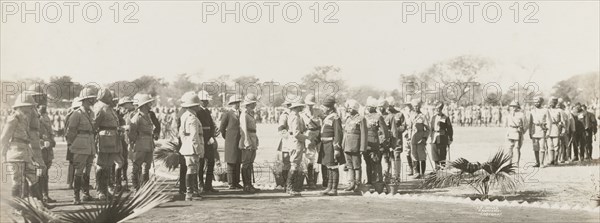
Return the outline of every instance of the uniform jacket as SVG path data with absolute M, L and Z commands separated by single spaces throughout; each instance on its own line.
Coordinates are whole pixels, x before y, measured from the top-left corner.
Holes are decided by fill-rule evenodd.
M 40 131 L 41 135 L 40 136 L 42 140 L 41 145 L 43 147 L 44 147 L 44 143 L 43 141 L 48 141 L 50 145 L 49 148 L 51 148 L 55 146 L 55 142 L 54 137 L 52 126 L 52 121 L 47 113 L 40 116 Z
M 181 125 L 178 132 L 179 136 L 181 140 L 181 147 L 180 151 L 179 151 L 181 155 L 196 155 L 200 157 L 204 157 L 204 143 L 202 125 L 200 121 L 192 111 L 186 110 L 181 117 Z
M 130 122 L 129 129 L 127 136 L 129 140 L 130 145 L 129 147 L 135 152 L 152 152 L 154 149 L 154 142 L 153 137 L 154 125 L 150 117 L 149 113 L 147 113 L 137 110 L 132 117 Z
M 345 163 L 345 159 L 342 146 L 343 138 L 343 131 L 340 117 L 336 112 L 332 112 L 325 117 L 323 121 L 320 133 L 321 137 L 321 149 L 319 150 L 318 163 L 328 166 Z M 335 151 L 341 152 L 339 157 L 334 157 Z
M 549 123 L 548 136 L 553 137 L 559 137 L 565 125 L 565 123 L 563 119 L 562 110 L 558 108 L 549 108 L 548 111 L 548 121 Z
M 354 115 L 350 115 L 346 118 L 344 128 L 344 132 L 342 146 L 345 152 L 352 152 L 357 153 L 366 151 L 367 147 L 367 126 L 366 119 L 362 116 L 358 114 Z
M 306 147 L 305 141 L 308 137 L 306 125 L 303 120 L 299 113 L 292 111 L 288 117 L 288 123 L 290 135 L 291 137 L 290 142 L 291 146 L 291 150 L 301 151 L 305 151 Z
M 212 118 L 211 111 L 206 108 L 202 108 L 197 112 L 197 116 L 200 121 L 202 125 L 203 135 L 203 139 L 206 143 L 210 138 L 214 137 L 216 128 L 215 124 Z
M 7 119 L 4 127 L 0 136 L 0 146 L 2 149 L 2 154 L 8 162 L 33 162 L 32 159 L 33 153 L 28 143 L 26 143 L 29 139 L 29 120 L 27 115 L 18 110 L 10 115 Z
M 289 151 L 289 145 L 290 143 L 288 142 L 289 138 L 289 131 L 288 133 L 289 128 L 287 123 L 289 114 L 286 110 L 279 115 L 278 126 L 278 131 L 280 135 L 280 141 L 277 150 L 285 152 Z
M 505 124 L 508 128 L 507 134 L 507 138 L 511 140 L 521 140 L 524 133 L 526 129 L 525 128 L 525 123 L 524 116 L 522 112 L 516 112 L 512 113 L 512 112 L 507 114 L 505 118 Z
M 149 116 L 152 123 L 154 127 L 153 134 L 153 138 L 157 140 L 159 138 L 161 131 L 161 125 L 159 120 L 156 115 L 156 113 L 151 110 L 149 112 Z
M 300 115 L 306 125 L 307 130 L 308 134 L 307 147 L 312 148 L 317 145 L 320 140 L 320 136 L 319 136 L 322 124 L 323 113 L 320 109 L 314 108 L 311 111 L 307 108 L 301 112 Z
M 225 162 L 230 163 L 237 163 L 241 162 L 241 152 L 239 148 L 240 132 L 240 111 L 236 110 L 230 109 L 222 115 L 219 129 L 223 138 L 225 139 L 224 152 L 224 156 Z
M 564 124 L 564 126 L 562 134 L 569 136 L 571 134 L 575 131 L 575 124 L 572 116 L 569 111 L 563 110 L 561 112 L 561 119 L 563 120 Z
M 394 114 L 393 115 L 393 119 L 391 125 L 391 135 L 393 140 L 394 140 L 391 144 L 392 147 L 397 148 L 401 148 L 403 144 L 403 133 L 406 129 L 405 121 L 405 117 L 403 113 L 402 112 L 398 112 Z
M 29 122 L 29 139 L 31 142 L 31 148 L 34 152 L 39 151 L 40 151 L 40 155 L 41 153 L 40 135 L 41 127 L 40 114 L 34 109 L 30 115 Z
M 96 152 L 95 134 L 93 120 L 92 115 L 93 117 L 92 111 L 83 107 L 81 107 L 73 111 L 68 120 L 68 124 L 67 128 L 66 137 L 67 142 L 70 146 L 70 151 L 74 154 L 94 155 L 97 151 Z
M 407 123 L 408 127 L 408 129 L 407 134 L 405 134 L 411 142 L 411 144 L 418 144 L 419 140 L 424 140 L 420 143 L 425 143 L 429 134 L 429 128 L 428 124 L 427 119 L 423 113 L 414 111 L 410 111 L 410 117 Z
M 240 118 L 240 132 L 239 149 L 246 149 L 257 150 L 259 145 L 259 140 L 256 132 L 257 130 L 256 122 L 254 114 L 254 111 L 248 110 L 243 110 L 242 114 Z
M 432 116 L 430 123 L 430 137 L 431 143 L 440 144 L 447 144 L 451 141 L 453 141 L 453 129 L 451 121 L 449 117 L 444 114 L 440 115 L 436 115 Z
M 389 142 L 390 133 L 383 116 L 378 113 L 370 113 L 365 115 L 366 122 L 367 126 L 367 150 L 378 149 L 385 149 L 379 145 L 382 143 L 386 143 Z
M 551 123 L 549 116 L 548 110 L 544 108 L 534 108 L 530 111 L 529 126 L 529 133 L 532 138 L 543 138 L 547 135 L 547 131 L 549 126 Z
M 121 153 L 122 148 L 121 143 L 118 136 L 119 118 L 114 109 L 108 104 L 102 101 L 98 101 L 94 106 L 93 110 L 94 112 L 94 121 L 98 136 L 98 147 L 99 153 Z

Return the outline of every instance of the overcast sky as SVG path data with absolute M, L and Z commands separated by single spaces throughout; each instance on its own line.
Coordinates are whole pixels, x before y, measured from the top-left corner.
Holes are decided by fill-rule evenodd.
M 103 16 L 97 24 L 85 22 L 81 16 L 81 6 L 75 9 L 74 23 L 68 23 L 68 8 L 63 7 L 63 17 L 54 25 L 44 21 L 21 23 L 19 15 L 7 16 L 7 23 L 1 23 L 1 49 L 0 70 L 3 81 L 20 77 L 40 77 L 44 79 L 54 75 L 72 75 L 75 81 L 84 82 L 92 81 L 104 83 L 120 80 L 131 80 L 142 75 L 159 75 L 170 81 L 178 73 L 194 74 L 202 81 L 222 74 L 239 75 L 255 75 L 265 81 L 273 79 L 280 82 L 295 81 L 318 65 L 338 65 L 351 85 L 368 84 L 388 89 L 398 88 L 398 75 L 419 71 L 436 62 L 466 54 L 473 54 L 491 58 L 496 62 L 496 69 L 481 80 L 495 80 L 507 83 L 514 81 L 527 82 L 534 69 L 535 71 L 531 79 L 547 89 L 556 82 L 572 75 L 600 70 L 599 1 L 562 1 L 538 2 L 539 10 L 534 17 L 539 23 L 527 24 L 513 21 L 514 12 L 509 9 L 511 2 L 501 2 L 502 16 L 498 23 L 485 22 L 481 14 L 481 5 L 475 9 L 473 24 L 468 22 L 468 7 L 462 7 L 462 17 L 458 23 L 435 22 L 431 15 L 426 23 L 421 23 L 419 14 L 407 17 L 407 22 L 402 21 L 402 2 L 381 1 L 337 2 L 339 10 L 333 18 L 339 19 L 337 24 L 316 23 L 312 21 L 313 12 L 308 7 L 314 2 L 301 2 L 303 17 L 295 24 L 283 21 L 281 5 L 275 8 L 274 23 L 268 23 L 268 7 L 262 7 L 262 17 L 258 23 L 253 24 L 243 21 L 235 23 L 230 15 L 227 23 L 221 23 L 219 15 L 209 16 L 206 23 L 202 23 L 202 6 L 200 2 L 182 1 L 138 2 L 139 11 L 134 17 L 140 21 L 133 24 L 113 23 L 110 2 L 102 2 Z M 533 10 L 521 10 L 520 21 Z M 330 11 L 321 10 L 321 20 Z

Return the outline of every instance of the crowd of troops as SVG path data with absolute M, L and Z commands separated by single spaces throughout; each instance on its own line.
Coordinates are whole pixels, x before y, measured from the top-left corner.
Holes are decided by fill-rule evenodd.
M 232 95 L 227 102 L 228 107 L 223 110 L 209 107 L 211 98 L 206 91 L 184 93 L 180 100 L 180 108 L 156 110 L 152 108 L 154 99 L 148 94 L 137 94 L 133 97 L 118 97 L 108 89 L 84 88 L 64 116 L 58 115 L 64 122 L 64 133 L 68 150 L 66 159 L 70 162 L 68 184 L 73 190 L 73 204 L 93 199 L 90 193 L 90 177 L 94 160 L 95 168 L 97 199 L 105 200 L 115 193 L 129 190 L 127 175 L 128 159 L 133 162 L 132 185 L 136 190 L 149 179 L 156 139 L 164 137 L 178 140 L 180 158 L 180 194 L 187 200 L 200 199 L 203 192 L 212 193 L 219 192 L 212 186 L 215 165 L 221 165 L 216 138 L 220 135 L 224 140 L 224 159 L 229 189 L 239 189 L 249 193 L 259 192 L 254 186 L 254 163 L 259 146 L 258 119 L 271 120 L 275 116 L 280 140 L 277 149 L 280 160 L 283 164 L 280 175 L 284 178 L 282 188 L 291 196 L 299 196 L 305 179 L 308 189 L 315 189 L 320 172 L 324 189 L 322 195 L 337 196 L 341 168 L 346 172 L 349 180 L 346 191 L 357 191 L 363 184 L 362 162 L 365 163 L 366 186 L 384 182 L 400 182 L 402 158 L 407 160 L 409 176 L 419 179 L 425 176 L 427 157 L 434 161 L 432 169 L 445 169 L 448 149 L 453 141 L 453 123 L 464 125 L 498 125 L 507 127 L 508 150 L 516 163 L 520 163 L 520 149 L 523 143 L 523 135 L 528 132 L 533 144 L 536 166 L 554 165 L 565 162 L 592 159 L 592 137 L 596 134 L 598 114 L 590 113 L 583 104 L 570 105 L 553 97 L 545 108 L 541 97 L 536 97 L 533 107 L 523 112 L 518 102 L 511 102 L 507 113 L 496 107 L 459 107 L 442 103 L 431 103 L 424 107 L 421 99 L 414 99 L 402 105 L 396 103 L 393 97 L 378 99 L 369 97 L 364 106 L 352 98 L 340 106 L 334 97 L 325 97 L 318 107 L 316 97 L 310 94 L 301 100 L 286 100 L 281 109 L 267 109 L 264 116 L 258 114 L 256 94 Z M 6 119 L 0 139 L 3 155 L 14 171 L 12 192 L 13 196 L 34 196 L 47 203 L 55 202 L 48 195 L 48 168 L 52 166 L 54 141 L 53 120 L 48 112 L 46 95 L 35 85 L 19 96 L 10 115 Z

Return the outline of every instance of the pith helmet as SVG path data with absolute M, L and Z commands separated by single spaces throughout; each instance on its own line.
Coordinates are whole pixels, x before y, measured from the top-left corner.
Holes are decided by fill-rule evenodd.
M 118 102 L 119 107 L 120 106 L 127 103 L 133 103 L 133 99 L 132 101 L 131 97 L 127 96 L 120 98 Z
M 414 98 L 416 99 L 412 99 L 410 103 L 413 107 L 414 106 L 421 105 L 422 101 L 418 98 Z
M 244 97 L 243 105 L 246 105 L 256 103 L 258 100 L 257 96 L 255 94 L 249 93 L 251 94 L 247 94 L 245 98 Z
M 316 103 L 316 98 L 314 94 L 308 94 L 305 98 L 304 103 L 307 105 L 315 105 Z
M 520 108 L 520 105 L 518 101 L 515 100 L 513 101 L 509 104 L 509 107 L 513 107 Z
M 379 100 L 378 98 L 378 107 L 387 107 L 389 106 L 389 102 L 385 99 L 384 98 L 380 98 Z
M 377 107 L 378 101 L 378 100 L 370 96 L 369 96 L 366 101 L 366 106 L 369 107 Z
M 228 105 L 231 105 L 232 104 L 241 102 L 243 100 L 241 96 L 236 94 L 237 95 L 233 95 L 229 98 Z
M 335 97 L 331 96 L 327 96 L 323 101 L 323 106 L 331 108 L 331 107 L 335 107 L 334 106 L 336 102 L 336 101 Z
M 542 97 L 538 96 L 537 95 L 534 99 L 534 101 L 535 103 L 540 102 L 538 103 L 543 103 L 544 99 Z
M 208 101 L 212 100 L 212 98 L 209 93 L 203 90 L 202 90 L 197 93 L 199 99 L 203 101 Z
M 200 99 L 196 93 L 192 91 L 182 94 L 181 101 L 182 102 L 181 107 L 191 107 L 200 105 Z
M 89 88 L 89 87 L 81 90 L 78 99 L 80 101 L 82 101 L 89 98 L 96 98 L 97 96 L 97 90 L 93 88 Z
M 290 106 L 289 108 L 291 109 L 299 107 L 305 106 L 305 104 L 297 102 L 293 102 Z
M 70 108 L 74 109 L 80 107 L 82 104 L 78 97 L 77 97 L 75 98 L 74 98 L 71 104 L 71 107 Z
M 138 108 L 146 104 L 153 102 L 155 100 L 148 94 L 143 94 L 139 93 L 135 95 L 133 99 L 133 104 L 137 106 Z
M 14 105 L 13 104 L 12 108 L 24 107 L 35 106 L 36 104 L 36 103 L 32 95 L 30 94 L 21 94 L 19 95 L 18 95 Z

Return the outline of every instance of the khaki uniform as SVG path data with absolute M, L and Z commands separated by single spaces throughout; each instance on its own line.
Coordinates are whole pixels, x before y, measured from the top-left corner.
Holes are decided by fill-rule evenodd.
M 186 110 L 181 117 L 181 124 L 178 132 L 181 139 L 181 145 L 180 154 L 184 156 L 186 162 L 187 168 L 186 174 L 197 174 L 199 166 L 198 165 L 199 159 L 204 157 L 204 146 L 203 133 L 202 126 L 199 119 L 191 111 Z
M 256 124 L 255 115 L 254 111 L 248 110 L 244 110 L 240 118 L 240 135 L 239 147 L 241 151 L 241 161 L 242 165 L 241 167 L 242 181 L 245 187 L 252 185 L 252 180 L 253 164 L 255 160 L 256 156 L 256 151 L 259 145 L 259 140 L 256 132 L 257 130 Z
M 292 111 L 288 117 L 288 122 L 289 130 L 291 138 L 291 144 L 293 145 L 290 149 L 290 156 L 291 166 L 290 170 L 292 171 L 299 170 L 302 160 L 304 154 L 306 150 L 305 140 L 309 138 L 306 134 L 306 126 L 303 120 L 298 113 Z
M 323 117 L 321 110 L 314 108 L 312 112 L 307 108 L 300 114 L 306 126 L 307 131 L 308 135 L 308 139 L 306 141 L 306 145 L 307 149 L 305 154 L 305 158 L 308 164 L 315 164 L 317 158 L 320 141 L 320 131 L 322 124 L 321 120 Z
M 507 135 L 508 143 L 507 150 L 511 157 L 513 157 L 513 160 L 517 158 L 514 155 L 514 148 L 520 155 L 520 149 L 522 145 L 523 139 L 523 135 L 525 131 L 525 122 L 523 113 L 519 112 L 510 112 L 505 118 L 505 125 L 508 126 Z
M 381 181 L 383 180 L 382 165 L 382 153 L 386 150 L 385 146 L 382 146 L 382 143 L 389 142 L 389 130 L 382 115 L 378 113 L 370 113 L 365 116 L 367 127 L 367 145 L 366 152 L 362 154 L 366 162 L 367 180 L 368 184 Z
M 42 153 L 40 135 L 41 137 L 41 127 L 40 114 L 35 109 L 31 114 L 29 124 L 29 137 L 31 148 L 33 152 L 33 160 L 37 166 L 39 166 L 42 170 L 42 176 L 47 170 L 43 157 Z
M 558 108 L 552 108 L 548 109 L 548 117 L 549 125 L 548 123 L 549 129 L 548 128 L 549 145 L 550 143 L 549 148 L 551 151 L 558 151 L 559 149 L 559 142 L 561 134 L 565 125 L 563 118 L 564 117 L 562 114 L 562 110 Z
M 96 149 L 93 126 L 92 115 L 91 111 L 81 107 L 73 112 L 69 118 L 66 136 L 67 143 L 70 145 L 70 150 L 74 157 L 72 158 L 75 170 L 75 176 L 80 176 L 84 175 L 84 169 L 87 174 L 91 169 L 91 165 L 93 161 Z
M 549 117 L 548 110 L 543 108 L 534 108 L 530 111 L 529 126 L 529 133 L 533 143 L 533 147 L 534 151 L 540 151 L 540 147 L 542 150 L 542 152 L 545 151 L 545 142 L 544 138 L 546 138 L 548 128 L 549 124 Z
M 129 146 L 133 153 L 133 173 L 132 184 L 137 188 L 140 186 L 139 177 L 142 176 L 143 183 L 149 179 L 149 172 L 153 159 L 154 144 L 153 137 L 154 126 L 150 118 L 150 114 L 137 110 L 131 119 L 130 124 L 129 131 L 127 136 L 130 144 Z M 142 169 L 142 165 L 144 165 L 143 172 Z
M 6 121 L 6 123 L 0 136 L 0 145 L 2 149 L 2 156 L 5 157 L 7 162 L 11 168 L 6 170 L 7 173 L 11 169 L 12 181 L 12 196 L 22 196 L 27 189 L 24 186 L 24 180 L 28 181 L 29 185 L 37 184 L 38 180 L 36 173 L 36 167 L 34 166 L 32 157 L 33 153 L 29 144 L 29 123 L 28 116 L 17 109 Z
M 413 161 L 426 161 L 426 151 L 425 153 L 427 139 L 429 130 L 429 128 L 427 125 L 427 120 L 424 114 L 420 112 L 412 111 L 411 110 L 408 125 L 410 126 L 408 130 L 408 134 L 411 147 L 411 157 Z
M 361 159 L 360 154 L 366 151 L 367 147 L 367 128 L 366 119 L 362 116 L 358 114 L 352 116 L 348 116 L 345 121 L 344 129 L 344 133 L 342 145 L 344 151 L 346 155 L 346 169 L 351 170 L 361 170 Z
M 122 146 L 118 136 L 119 118 L 112 107 L 99 100 L 94 107 L 94 112 L 95 116 L 94 121 L 97 130 L 98 146 L 98 155 L 97 164 L 98 168 L 103 169 L 110 168 L 112 164 L 116 164 L 118 170 L 123 164 L 122 151 Z

